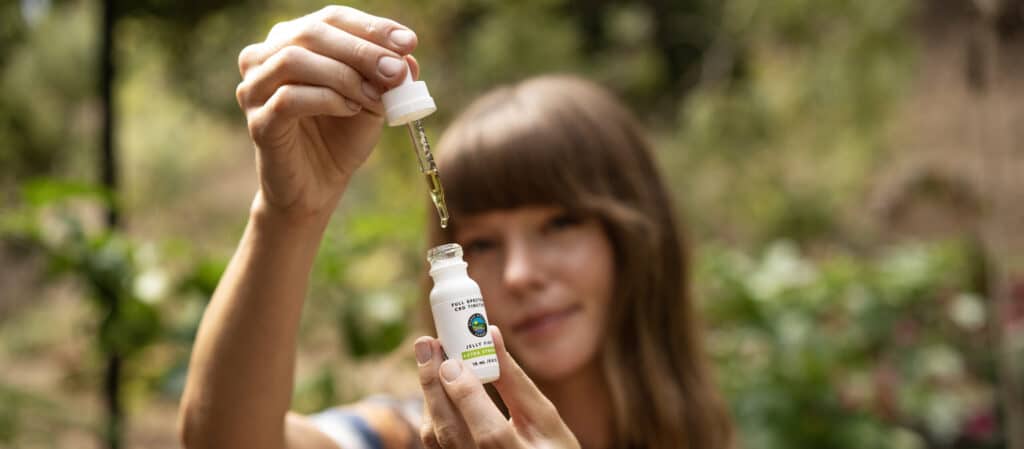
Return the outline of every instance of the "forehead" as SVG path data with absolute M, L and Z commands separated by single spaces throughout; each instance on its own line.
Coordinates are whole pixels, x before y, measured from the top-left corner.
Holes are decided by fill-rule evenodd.
M 456 230 L 456 234 L 481 230 L 493 229 L 519 225 L 529 224 L 545 220 L 552 216 L 566 211 L 562 206 L 546 205 L 544 206 L 526 206 L 513 208 L 497 209 L 460 216 Z

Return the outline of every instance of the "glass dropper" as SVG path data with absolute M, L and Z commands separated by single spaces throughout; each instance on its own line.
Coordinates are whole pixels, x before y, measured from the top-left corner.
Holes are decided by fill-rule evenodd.
M 414 80 L 412 76 L 412 70 L 408 69 L 405 78 L 401 84 L 382 94 L 388 124 L 392 126 L 407 125 L 421 171 L 426 178 L 433 203 L 437 209 L 441 228 L 447 227 L 449 216 L 436 164 L 435 164 L 421 119 L 435 112 L 437 108 L 424 82 Z
M 444 191 L 440 179 L 438 170 L 433 158 L 428 140 L 421 120 L 417 119 L 409 122 L 407 125 L 410 137 L 413 142 L 415 151 L 421 172 L 425 175 L 428 186 L 431 199 L 437 210 L 441 227 L 446 228 L 449 220 L 449 216 L 445 200 Z

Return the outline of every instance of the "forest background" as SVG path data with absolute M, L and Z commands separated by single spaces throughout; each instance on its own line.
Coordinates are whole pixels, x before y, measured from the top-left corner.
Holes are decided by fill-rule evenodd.
M 745 448 L 1024 448 L 1024 147 L 1024 33 L 1024 2 L 1016 0 L 443 0 L 429 1 L 351 1 L 349 5 L 400 21 L 418 32 L 421 70 L 440 108 L 426 123 L 434 139 L 461 108 L 488 88 L 540 73 L 573 72 L 598 81 L 620 94 L 645 123 L 696 250 L 696 286 L 708 327 L 708 348 Z M 252 147 L 234 97 L 239 49 L 262 39 L 273 24 L 325 6 L 305 0 L 217 0 L 204 2 L 60 0 L 1 0 L 0 5 L 0 349 L 0 448 L 179 448 L 174 420 L 197 322 L 244 225 L 255 186 Z M 293 408 L 307 413 L 373 393 L 410 391 L 416 380 L 378 373 L 410 364 L 407 342 L 424 254 L 427 194 L 404 130 L 391 129 L 356 180 L 332 220 L 316 263 L 301 332 Z

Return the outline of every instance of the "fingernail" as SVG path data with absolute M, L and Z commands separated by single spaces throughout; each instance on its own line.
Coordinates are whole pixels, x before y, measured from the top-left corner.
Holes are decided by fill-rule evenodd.
M 442 363 L 440 371 L 442 378 L 447 382 L 451 382 L 455 380 L 460 374 L 462 370 L 462 366 L 458 361 L 453 359 L 450 359 Z
M 429 341 L 417 341 L 415 344 L 415 353 L 416 359 L 419 364 L 423 364 L 429 361 L 432 357 L 432 353 Z
M 369 98 L 373 100 L 380 100 L 380 93 L 378 89 L 372 84 L 363 80 L 361 88 L 364 94 Z
M 399 74 L 403 70 L 405 66 L 404 62 L 396 58 L 388 56 L 382 56 L 378 62 L 378 69 L 380 73 L 386 77 L 393 77 Z
M 347 107 L 351 110 L 357 112 L 363 107 L 358 103 L 346 98 L 345 101 Z
M 416 36 L 412 31 L 402 29 L 398 29 L 391 32 L 389 36 L 390 40 L 396 45 L 403 48 L 411 45 L 414 41 Z

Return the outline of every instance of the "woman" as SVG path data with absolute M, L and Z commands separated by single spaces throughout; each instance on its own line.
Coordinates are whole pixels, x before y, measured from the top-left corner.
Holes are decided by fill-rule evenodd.
M 614 98 L 593 84 L 571 77 L 543 77 L 498 89 L 478 100 L 456 120 L 440 140 L 438 161 L 454 221 L 447 230 L 432 228 L 431 243 L 458 242 L 464 247 L 471 276 L 480 284 L 492 322 L 502 372 L 492 401 L 477 379 L 456 360 L 444 360 L 437 339 L 420 337 L 414 347 L 423 394 L 423 414 L 397 412 L 387 401 L 377 400 L 303 417 L 287 411 L 291 394 L 296 332 L 310 268 L 325 225 L 352 175 L 376 144 L 383 123 L 379 93 L 399 83 L 408 67 L 416 76 L 415 34 L 400 24 L 346 7 L 331 7 L 274 27 L 265 42 L 246 47 L 239 59 L 243 80 L 237 91 L 255 145 L 260 183 L 243 238 L 202 320 L 181 409 L 181 434 L 186 448 L 269 448 L 444 447 L 725 448 L 731 444 L 729 420 L 708 373 L 689 290 L 685 246 L 676 226 L 670 200 L 634 119 Z

